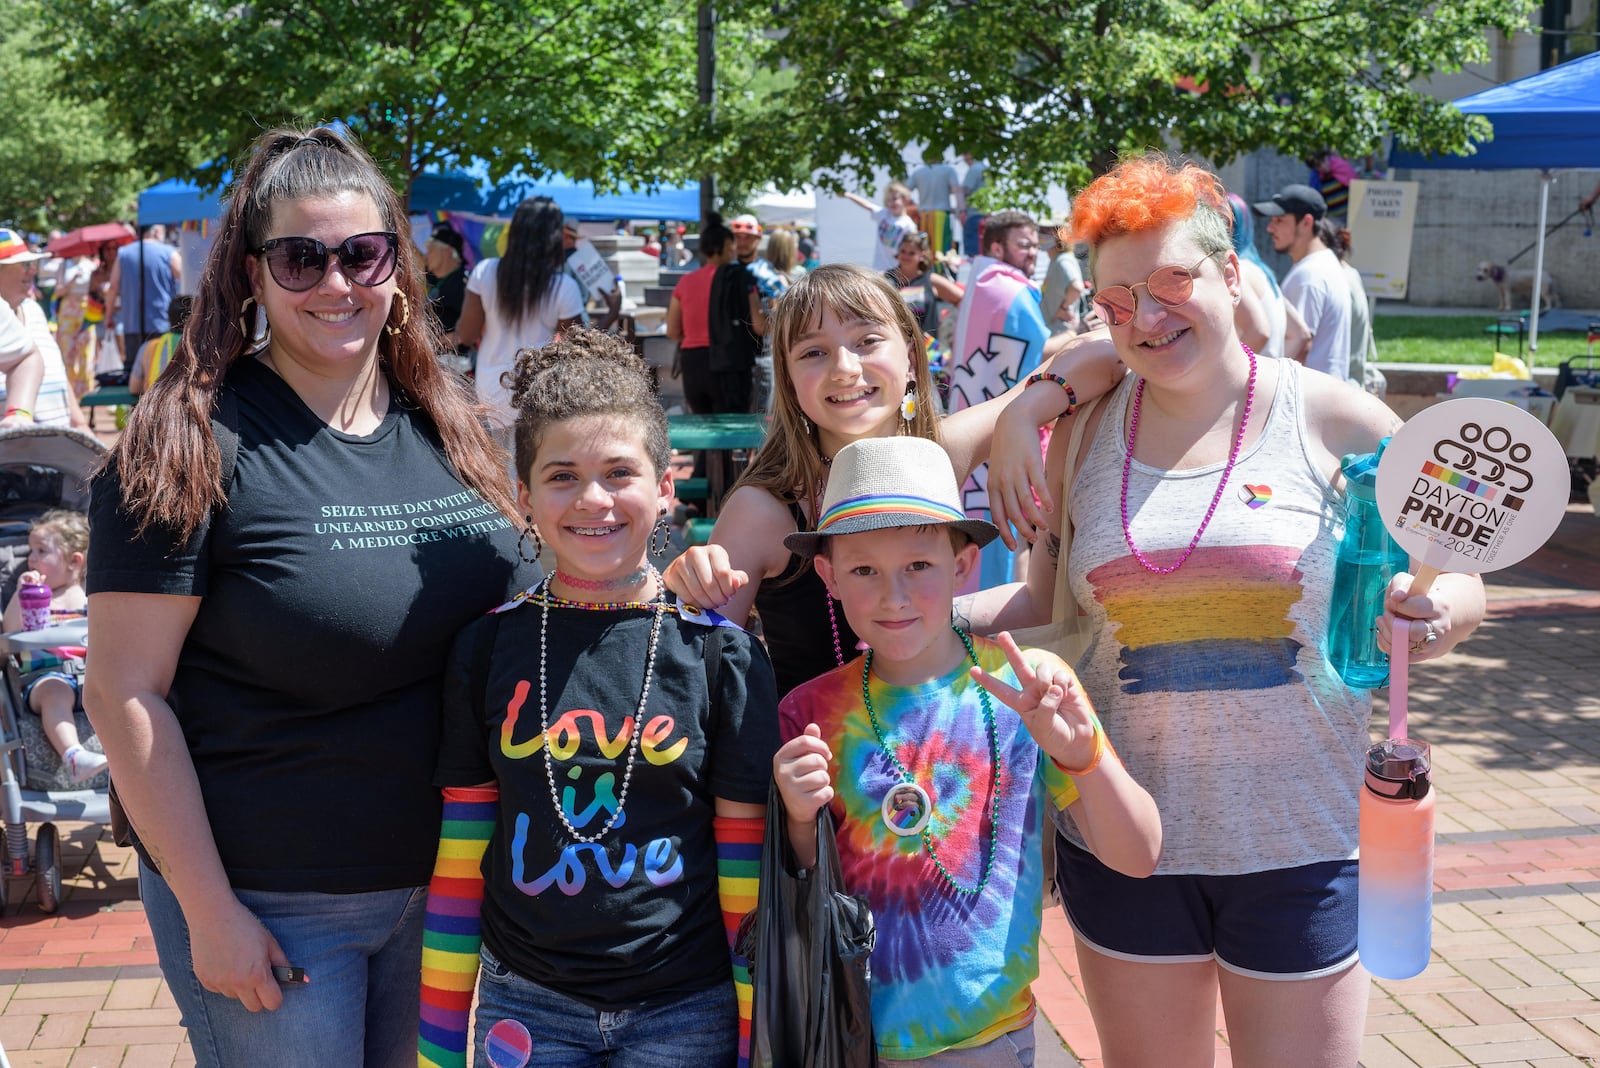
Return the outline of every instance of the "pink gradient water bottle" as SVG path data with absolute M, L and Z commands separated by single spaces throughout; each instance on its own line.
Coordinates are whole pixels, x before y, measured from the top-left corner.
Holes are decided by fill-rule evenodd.
M 1430 752 L 1427 743 L 1408 739 L 1392 739 L 1370 747 L 1366 756 L 1365 783 L 1360 796 L 1360 831 L 1358 948 L 1362 964 L 1376 977 L 1395 980 L 1410 978 L 1425 970 L 1430 956 L 1435 800 L 1431 786 Z
M 43 584 L 25 583 L 19 587 L 18 594 L 22 631 L 36 631 L 49 626 L 51 622 L 51 611 L 52 593 L 49 586 Z
M 1435 800 L 1432 788 L 1431 752 L 1428 744 L 1408 737 L 1408 714 L 1410 621 L 1397 617 L 1392 628 L 1389 739 L 1367 749 L 1359 806 L 1358 949 L 1361 962 L 1375 977 L 1394 980 L 1412 978 L 1427 968 L 1431 947 L 1431 919 Z

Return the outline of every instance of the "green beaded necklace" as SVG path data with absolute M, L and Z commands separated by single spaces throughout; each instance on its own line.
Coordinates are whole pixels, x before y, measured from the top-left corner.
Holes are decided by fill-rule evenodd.
M 931 860 L 948 885 L 960 895 L 976 896 L 983 891 L 994 867 L 998 837 L 998 809 L 1001 793 L 1001 765 L 996 724 L 990 697 L 986 690 L 978 688 L 991 756 L 993 792 L 990 807 L 990 830 L 988 850 L 984 858 L 981 877 L 975 887 L 966 887 L 957 883 L 938 856 L 930 830 L 925 825 L 921 832 L 924 846 Z M 862 677 L 862 693 L 869 720 L 879 745 L 901 778 L 920 792 L 911 773 L 900 761 L 888 744 L 872 703 L 869 686 L 873 652 L 869 647 L 865 655 Z M 958 627 L 952 626 L 973 665 L 978 663 L 970 637 Z

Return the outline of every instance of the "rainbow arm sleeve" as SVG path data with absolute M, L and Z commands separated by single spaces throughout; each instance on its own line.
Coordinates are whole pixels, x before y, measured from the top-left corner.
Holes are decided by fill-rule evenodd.
M 759 875 L 765 828 L 765 818 L 715 817 L 713 823 L 717 852 L 719 897 L 730 950 L 739 1014 L 739 1068 L 747 1068 L 749 1061 L 753 995 L 748 961 L 732 952 L 740 920 L 756 907 Z
M 445 788 L 440 842 L 433 876 L 430 882 L 423 940 L 418 1068 L 465 1068 L 467 1061 L 466 1043 L 471 1005 L 478 974 L 481 908 L 485 885 L 480 866 L 497 818 L 498 786 Z

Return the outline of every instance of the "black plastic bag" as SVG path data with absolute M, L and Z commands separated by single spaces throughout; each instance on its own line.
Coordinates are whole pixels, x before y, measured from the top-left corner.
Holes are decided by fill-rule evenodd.
M 770 791 L 757 906 L 742 922 L 737 951 L 748 959 L 754 988 L 750 1068 L 869 1068 L 879 1064 L 871 1021 L 870 957 L 875 941 L 875 923 L 865 897 L 849 895 L 843 885 L 832 817 L 826 805 L 818 812 L 818 860 L 813 870 L 800 874 L 787 838 L 785 810 L 776 784 Z

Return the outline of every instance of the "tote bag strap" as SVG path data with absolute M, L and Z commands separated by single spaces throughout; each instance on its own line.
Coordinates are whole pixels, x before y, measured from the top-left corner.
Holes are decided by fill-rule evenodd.
M 1073 419 L 1064 460 L 1062 484 L 1057 503 L 1059 516 L 1059 551 L 1050 623 L 1012 632 L 1019 646 L 1043 648 L 1056 654 L 1070 665 L 1075 665 L 1088 645 L 1090 638 L 1087 615 L 1081 614 L 1071 587 L 1068 564 L 1072 538 L 1072 522 L 1068 502 L 1086 427 L 1103 397 L 1098 397 L 1081 405 Z

